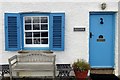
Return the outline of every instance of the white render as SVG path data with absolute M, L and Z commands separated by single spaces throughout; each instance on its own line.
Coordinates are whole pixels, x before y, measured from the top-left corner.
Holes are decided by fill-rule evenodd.
M 6 0 L 6 3 L 5 1 L 1 1 L 0 4 L 0 46 L 0 63 L 3 64 L 8 63 L 8 58 L 14 55 L 18 54 L 17 51 L 5 51 L 5 37 L 4 23 L 4 13 L 10 13 L 29 12 L 64 12 L 65 14 L 65 50 L 63 51 L 54 51 L 54 53 L 56 56 L 56 63 L 68 63 L 72 64 L 76 59 L 81 58 L 85 59 L 85 60 L 89 61 L 89 12 L 118 12 L 118 0 L 98 0 L 77 0 L 78 1 L 72 0 L 66 0 L 68 1 L 61 0 L 58 2 L 54 0 L 53 1 L 49 0 L 35 0 L 34 2 L 31 0 L 30 1 L 30 2 L 22 0 L 17 2 L 17 0 L 15 3 L 15 0 L 9 1 L 11 0 Z M 118 67 L 118 29 L 118 14 L 116 14 L 116 23 L 115 42 L 115 73 L 116 75 L 120 75 L 120 67 L 118 71 Z M 85 27 L 87 31 L 83 32 L 75 32 L 74 33 L 73 28 L 77 26 L 78 27 Z M 101 10 L 101 3 L 102 3 L 106 1 L 107 7 L 105 10 Z M 119 74 L 118 72 L 119 70 Z

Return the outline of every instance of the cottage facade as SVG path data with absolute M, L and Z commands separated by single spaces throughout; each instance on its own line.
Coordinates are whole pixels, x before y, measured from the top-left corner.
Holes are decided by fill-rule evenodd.
M 0 3 L 1 12 L 0 17 L 0 37 L 0 45 L 1 43 L 0 50 L 0 63 L 3 64 L 7 64 L 8 62 L 8 58 L 19 53 L 17 52 L 21 50 L 34 51 L 48 50 L 53 51 L 56 56 L 56 63 L 67 63 L 72 64 L 76 59 L 81 58 L 87 60 L 93 68 L 114 68 L 115 70 L 115 74 L 118 75 L 120 74 L 119 69 L 120 66 L 118 65 L 119 61 L 119 47 L 118 43 L 119 33 L 118 29 L 119 23 L 118 16 L 118 0 L 113 0 L 115 1 L 110 0 L 92 1 L 87 0 L 83 2 L 82 0 L 74 1 L 50 1 L 48 0 L 44 1 L 37 1 L 31 2 L 33 1 L 27 2 L 23 1 L 19 2 L 6 2 L 4 1 Z

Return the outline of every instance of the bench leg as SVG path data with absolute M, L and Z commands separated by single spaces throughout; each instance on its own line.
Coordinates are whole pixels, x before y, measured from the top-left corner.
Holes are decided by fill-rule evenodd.
M 10 80 L 12 80 L 12 72 L 10 70 Z
M 12 80 L 12 77 L 10 77 L 10 80 Z
M 17 78 L 19 76 L 19 72 L 16 72 Z
M 12 75 L 10 73 L 10 80 L 12 80 Z
M 56 71 L 54 69 L 53 74 L 53 80 L 55 80 L 56 76 Z

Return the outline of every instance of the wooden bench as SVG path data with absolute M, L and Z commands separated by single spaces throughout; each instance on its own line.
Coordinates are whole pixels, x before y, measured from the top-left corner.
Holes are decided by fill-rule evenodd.
M 30 72 L 35 71 L 35 72 L 39 71 L 43 72 L 41 71 L 45 72 L 43 71 L 47 72 L 45 71 L 50 72 L 54 73 L 53 74 L 53 80 L 55 79 L 56 70 L 55 65 L 55 55 L 51 54 L 47 54 L 43 53 L 45 54 L 39 53 L 41 54 L 36 53 L 38 54 L 33 53 L 29 54 L 31 53 L 26 53 L 28 54 L 16 55 L 8 59 L 9 63 L 10 75 L 10 79 L 12 80 L 13 74 L 12 72 L 14 71 L 18 74 L 16 75 L 19 76 L 19 72 L 25 71 Z

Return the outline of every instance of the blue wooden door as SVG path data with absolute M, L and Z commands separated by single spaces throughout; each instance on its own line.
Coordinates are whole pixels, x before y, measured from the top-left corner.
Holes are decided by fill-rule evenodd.
M 90 52 L 89 61 L 92 68 L 96 67 L 101 68 L 110 68 L 114 67 L 114 40 L 115 30 L 114 32 L 115 28 L 115 17 L 114 13 L 90 13 L 90 31 L 89 46 L 89 54 Z

